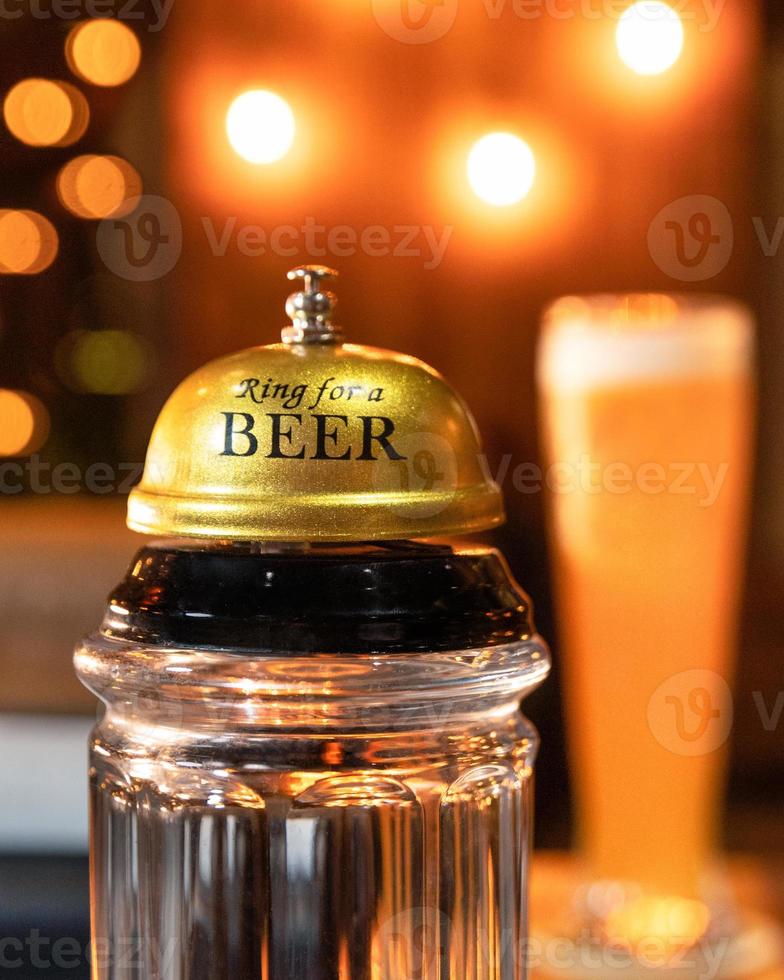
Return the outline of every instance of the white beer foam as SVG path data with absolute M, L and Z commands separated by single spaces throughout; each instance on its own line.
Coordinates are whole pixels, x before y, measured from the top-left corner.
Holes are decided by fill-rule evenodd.
M 623 297 L 597 296 L 562 300 L 548 311 L 538 353 L 537 376 L 540 387 L 563 389 L 585 389 L 677 378 L 718 376 L 748 371 L 754 356 L 754 322 L 751 312 L 740 303 L 723 299 L 682 297 L 674 301 L 664 320 L 632 314 L 620 323 L 618 314 L 625 301 Z

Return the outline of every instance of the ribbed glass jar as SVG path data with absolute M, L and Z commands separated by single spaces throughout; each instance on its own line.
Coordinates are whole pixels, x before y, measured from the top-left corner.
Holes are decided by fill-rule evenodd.
M 113 596 L 102 628 L 76 650 L 79 677 L 106 705 L 91 747 L 91 866 L 94 980 L 520 980 L 525 976 L 526 886 L 536 732 L 519 711 L 519 700 L 547 676 L 548 651 L 531 627 L 528 606 L 496 552 L 413 545 L 270 552 L 255 547 L 167 544 L 144 549 Z

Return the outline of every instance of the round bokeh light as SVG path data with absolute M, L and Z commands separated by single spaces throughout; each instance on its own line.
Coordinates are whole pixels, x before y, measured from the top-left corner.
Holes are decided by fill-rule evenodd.
M 680 58 L 684 45 L 684 27 L 679 13 L 667 4 L 656 0 L 642 0 L 626 10 L 619 21 L 616 34 L 616 42 L 619 55 L 623 62 L 636 73 L 645 76 L 659 75 L 670 69 Z
M 532 189 L 536 174 L 536 161 L 530 146 L 518 136 L 505 132 L 488 133 L 478 140 L 470 150 L 467 163 L 467 173 L 470 186 L 478 198 L 488 204 L 498 207 L 514 205 L 524 199 Z
M 61 169 L 57 179 L 57 191 L 61 202 L 70 212 L 80 218 L 100 220 L 125 215 L 135 207 L 142 192 L 142 183 L 139 174 L 127 161 L 115 156 L 104 156 L 91 154 L 78 157 L 70 161 Z
M 59 147 L 71 145 L 84 135 L 89 119 L 89 108 L 85 97 L 73 86 L 67 83 L 40 78 L 27 78 L 18 83 L 8 92 L 3 105 L 3 114 L 7 127 L 16 138 L 29 146 L 42 147 Z
M 59 246 L 59 239 L 55 228 L 45 217 L 34 211 L 24 210 L 0 209 L 0 274 L 11 275 L 32 275 L 42 272 L 52 264 L 58 252 Z
M 105 87 L 119 86 L 128 81 L 138 69 L 141 58 L 141 46 L 135 33 L 125 24 L 114 18 L 99 18 L 76 25 L 72 30 L 66 43 L 66 56 L 70 69 L 82 79 L 92 84 Z
M 50 428 L 50 416 L 45 406 L 37 397 L 27 392 L 4 389 L 0 389 L 0 418 L 2 422 L 0 429 L 0 457 L 21 456 L 35 452 L 42 447 L 49 434 Z
M 253 164 L 269 164 L 279 160 L 287 154 L 293 143 L 296 130 L 294 115 L 288 103 L 274 92 L 259 89 L 244 92 L 232 102 L 226 117 L 226 130 L 230 144 L 239 156 Z

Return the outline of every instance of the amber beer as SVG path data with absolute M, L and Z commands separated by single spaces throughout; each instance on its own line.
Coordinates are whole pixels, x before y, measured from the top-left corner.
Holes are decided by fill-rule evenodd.
M 701 897 L 711 854 L 732 713 L 730 693 L 744 537 L 752 428 L 752 327 L 748 312 L 728 300 L 638 296 L 559 300 L 547 314 L 539 363 L 544 442 L 550 465 L 557 465 L 558 479 L 551 501 L 551 524 L 573 774 L 579 809 L 579 828 L 589 873 L 593 879 L 638 883 L 648 893 L 689 898 Z

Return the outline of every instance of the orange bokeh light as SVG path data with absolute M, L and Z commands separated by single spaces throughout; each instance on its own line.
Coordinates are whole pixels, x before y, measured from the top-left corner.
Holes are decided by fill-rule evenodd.
M 495 132 L 485 135 L 475 142 L 469 153 L 467 161 L 467 175 L 472 190 L 480 200 L 495 207 L 511 206 L 518 203 L 527 196 L 534 184 L 536 173 L 536 163 L 534 155 L 527 143 L 513 133 Z
M 573 113 L 579 105 L 586 128 L 590 125 L 597 134 L 609 109 L 618 125 L 639 126 L 640 114 L 664 132 L 690 125 L 705 111 L 710 119 L 716 107 L 728 99 L 733 77 L 748 71 L 747 56 L 754 47 L 752 20 L 745 14 L 743 5 L 725 4 L 719 7 L 646 0 L 637 4 L 630 0 L 622 8 L 603 18 L 574 18 L 559 42 L 559 56 L 569 67 L 571 86 L 557 95 L 563 111 Z
M 620 18 L 616 32 L 616 44 L 621 60 L 636 73 L 643 76 L 653 76 L 662 74 L 670 69 L 680 58 L 684 45 L 684 27 L 679 13 L 667 4 L 656 0 L 644 0 L 629 7 Z
M 436 220 L 456 227 L 450 248 L 470 260 L 477 243 L 497 260 L 505 255 L 510 262 L 518 262 L 522 254 L 536 264 L 569 235 L 579 217 L 578 186 L 590 186 L 592 176 L 589 169 L 577 174 L 582 162 L 547 123 L 528 112 L 490 113 L 485 103 L 455 105 L 444 114 L 447 124 L 435 137 L 427 153 L 430 160 L 428 187 L 438 211 Z M 488 127 L 488 120 L 493 127 L 489 134 L 477 140 Z M 498 150 L 511 150 L 506 157 L 499 158 Z M 477 146 L 490 151 L 477 157 Z
M 68 83 L 39 78 L 28 78 L 16 84 L 7 95 L 3 107 L 3 113 L 6 124 L 13 135 L 26 145 L 58 147 L 70 145 L 78 140 L 84 133 L 88 125 L 90 113 L 86 99 L 77 89 Z
M 58 236 L 53 224 L 35 211 L 2 209 L 0 213 L 0 274 L 30 275 L 38 273 L 49 267 L 56 257 L 59 246 Z
M 710 911 L 704 903 L 679 897 L 659 896 L 644 896 L 623 904 L 609 912 L 604 928 L 606 941 L 634 950 L 643 948 L 654 939 L 672 956 L 685 949 L 689 949 L 703 937 L 711 922 Z
M 61 202 L 69 211 L 78 217 L 86 219 L 102 219 L 124 215 L 133 210 L 142 191 L 142 181 L 137 171 L 124 159 L 114 156 L 104 156 L 91 154 L 78 157 L 68 162 L 59 173 L 57 180 L 57 191 Z
M 141 61 L 141 46 L 135 33 L 118 19 L 98 18 L 75 26 L 69 35 L 66 44 L 66 56 L 70 69 L 82 79 L 95 85 L 106 87 L 122 85 L 134 75 Z
M 30 393 L 0 388 L 0 457 L 19 456 L 34 452 L 41 448 L 48 436 L 50 428 L 50 419 L 48 411 L 41 401 Z
M 176 147 L 177 173 L 181 193 L 196 195 L 200 207 L 218 208 L 240 215 L 242 221 L 255 222 L 263 207 L 266 222 L 274 224 L 291 221 L 293 202 L 302 202 L 302 196 L 336 174 L 344 122 L 333 115 L 318 112 L 313 105 L 312 90 L 289 62 L 281 60 L 266 64 L 263 73 L 259 73 L 258 58 L 250 55 L 241 57 L 225 51 L 215 52 L 206 44 L 198 59 L 182 65 L 182 76 L 173 96 L 173 115 L 177 122 L 173 136 Z M 273 89 L 272 78 L 275 91 L 284 97 L 295 120 L 295 136 L 284 158 L 264 164 L 254 163 L 239 154 L 232 144 L 228 126 L 228 111 L 243 93 Z M 310 184 L 314 166 L 319 174 L 319 182 Z
M 288 103 L 276 93 L 265 89 L 253 89 L 244 92 L 233 100 L 227 113 L 226 124 L 227 134 L 231 146 L 240 157 L 253 164 L 270 164 L 282 159 L 290 150 L 296 134 L 296 125 L 293 113 Z

